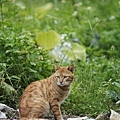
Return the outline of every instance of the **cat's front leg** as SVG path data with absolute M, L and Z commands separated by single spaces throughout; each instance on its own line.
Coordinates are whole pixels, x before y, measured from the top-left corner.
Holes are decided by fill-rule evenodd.
M 63 120 L 62 115 L 60 110 L 60 106 L 56 104 L 52 106 L 51 107 L 51 108 L 53 112 L 55 120 Z
M 55 119 L 56 120 L 64 120 L 62 116 L 60 108 L 60 104 L 55 100 L 56 101 L 52 100 L 54 101 L 49 104 L 51 104 L 51 108 L 53 112 Z

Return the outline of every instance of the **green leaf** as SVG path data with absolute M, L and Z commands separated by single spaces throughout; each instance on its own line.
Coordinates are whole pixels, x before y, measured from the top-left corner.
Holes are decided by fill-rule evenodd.
M 36 63 L 34 62 L 30 62 L 31 65 L 36 66 Z
M 52 30 L 51 30 L 47 32 L 37 33 L 36 36 L 36 40 L 37 44 L 43 47 L 48 50 L 52 49 L 57 45 L 60 43 L 60 39 L 61 39 L 59 34 Z
M 16 92 L 16 90 L 10 85 L 3 81 L 1 81 L 1 84 L 9 95 L 11 92 Z
M 74 60 L 78 59 L 85 62 L 86 60 L 86 49 L 82 46 L 77 43 L 71 43 L 72 49 L 64 49 L 64 53 L 72 60 Z
M 12 79 L 20 80 L 20 77 L 13 75 L 9 78 Z
M 113 84 L 119 88 L 120 88 L 120 83 L 116 82 L 113 82 Z
M 32 69 L 33 68 L 29 68 L 29 71 L 33 73 L 37 73 L 37 71 Z

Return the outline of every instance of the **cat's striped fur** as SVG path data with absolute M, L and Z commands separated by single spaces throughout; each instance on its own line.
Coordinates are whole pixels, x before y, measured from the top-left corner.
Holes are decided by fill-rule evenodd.
M 74 77 L 73 73 L 74 67 L 75 66 L 71 65 L 68 67 L 60 67 L 56 66 L 56 72 L 48 78 L 46 79 L 33 82 L 25 89 L 22 96 L 21 97 L 19 108 L 20 114 L 20 118 L 21 120 L 25 118 L 27 119 L 34 118 L 42 118 L 45 114 L 49 112 L 50 108 L 51 109 L 53 113 L 56 120 L 63 120 L 60 109 L 61 102 L 62 103 L 68 95 L 70 91 L 70 86 L 72 82 Z

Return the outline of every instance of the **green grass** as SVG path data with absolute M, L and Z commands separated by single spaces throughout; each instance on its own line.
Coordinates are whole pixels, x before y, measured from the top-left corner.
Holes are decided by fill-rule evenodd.
M 77 43 L 85 47 L 87 55 L 87 59 L 85 63 L 78 60 L 72 61 L 75 65 L 75 80 L 72 87 L 71 93 L 67 99 L 62 106 L 62 109 L 66 111 L 67 114 L 72 114 L 76 115 L 83 114 L 88 114 L 94 116 L 102 112 L 108 112 L 110 108 L 117 110 L 120 109 L 120 104 L 115 103 L 120 100 L 120 74 L 119 76 L 120 68 L 119 63 L 120 51 L 120 31 L 119 27 L 120 25 L 119 0 L 115 2 L 111 0 L 102 1 L 84 0 L 86 1 L 72 0 L 66 0 L 64 3 L 59 0 L 53 0 L 55 1 L 47 0 L 19 0 L 13 1 L 5 0 L 1 0 L 0 3 L 0 64 L 0 102 L 8 105 L 12 107 L 17 107 L 20 95 L 25 87 L 31 82 L 35 80 L 45 78 L 54 72 L 53 65 L 56 64 L 56 60 L 53 60 L 49 55 L 49 51 L 47 51 L 43 48 L 37 46 L 35 39 L 37 32 L 43 32 L 51 30 L 55 30 L 59 34 L 66 34 L 65 41 L 74 42 L 72 41 L 77 40 Z M 67 65 L 68 63 L 62 62 L 62 64 Z M 11 92 L 13 95 L 11 98 Z M 14 101 L 15 105 L 12 104 Z
M 63 106 L 64 106 L 65 110 L 70 114 L 75 114 L 79 115 L 82 114 L 95 115 L 95 116 L 103 112 L 109 112 L 109 108 L 114 109 L 118 107 L 119 109 L 119 105 L 115 105 L 113 102 L 114 100 L 114 102 L 118 100 L 120 96 L 116 98 L 114 97 L 116 93 L 117 94 L 119 95 L 120 90 L 119 87 L 115 86 L 116 85 L 112 83 L 114 82 L 119 83 L 119 74 L 118 74 L 120 70 L 119 64 L 120 62 L 116 60 L 110 60 L 109 62 L 103 57 L 101 58 L 99 58 L 96 60 L 82 64 L 78 63 L 76 67 L 75 76 L 76 74 L 75 78 L 70 95 L 66 101 Z M 112 92 L 110 91 L 114 91 L 114 95 Z M 106 94 L 109 92 L 111 94 Z

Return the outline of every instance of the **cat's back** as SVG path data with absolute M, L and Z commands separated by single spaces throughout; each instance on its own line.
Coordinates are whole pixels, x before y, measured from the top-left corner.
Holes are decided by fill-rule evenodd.
M 46 85 L 46 81 L 48 80 L 44 79 L 42 80 L 38 80 L 31 83 L 30 82 L 30 86 L 29 84 L 25 89 L 23 94 L 26 92 L 33 92 L 35 90 L 40 90 Z
M 30 101 L 36 98 L 38 99 L 41 98 L 46 98 L 47 100 L 46 91 L 47 86 L 48 88 L 47 79 L 42 79 L 44 80 L 40 80 L 32 82 L 31 84 L 26 87 L 24 91 L 22 96 L 21 97 L 21 101 L 20 102 L 21 104 L 28 100 Z

